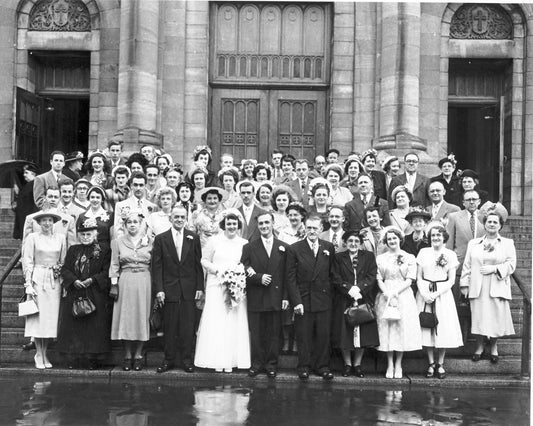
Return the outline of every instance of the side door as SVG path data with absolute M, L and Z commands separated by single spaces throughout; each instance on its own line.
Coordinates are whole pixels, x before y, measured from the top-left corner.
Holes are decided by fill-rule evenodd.
M 21 88 L 17 87 L 16 96 L 16 113 L 15 136 L 15 158 L 22 159 L 34 162 L 39 165 L 46 164 L 46 158 L 42 159 L 42 120 L 44 104 L 43 98 L 36 95 Z

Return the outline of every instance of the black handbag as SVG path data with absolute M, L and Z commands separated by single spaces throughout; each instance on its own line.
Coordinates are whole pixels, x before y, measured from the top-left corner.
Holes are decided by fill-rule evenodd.
M 81 296 L 75 299 L 72 306 L 72 313 L 73 317 L 77 318 L 81 318 L 90 315 L 96 311 L 96 307 L 88 295 L 87 288 L 85 291 L 85 296 Z
M 435 329 L 438 324 L 438 319 L 434 311 L 434 303 L 430 304 L 431 308 L 431 312 L 426 312 L 426 307 L 429 305 L 425 302 L 424 311 L 420 312 L 419 315 L 420 324 L 422 328 Z
M 347 308 L 344 313 L 345 320 L 348 326 L 353 327 L 357 326 L 374 321 L 376 318 L 375 313 L 372 307 L 368 303 L 364 303 L 364 304 L 356 306 L 352 306 Z
M 152 308 L 149 319 L 150 326 L 153 332 L 156 333 L 162 331 L 163 325 L 163 318 L 162 305 L 156 300 Z

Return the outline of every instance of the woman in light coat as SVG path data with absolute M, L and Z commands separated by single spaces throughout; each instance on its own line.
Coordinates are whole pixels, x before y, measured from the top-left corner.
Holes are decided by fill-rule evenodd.
M 497 338 L 515 334 L 510 308 L 511 292 L 511 284 L 510 277 L 516 266 L 516 253 L 513 240 L 501 237 L 499 232 L 503 225 L 504 221 L 501 215 L 491 211 L 483 220 L 486 235 L 482 237 L 471 240 L 468 245 L 460 282 L 461 292 L 470 299 L 472 319 L 471 324 L 471 333 L 476 335 L 476 349 L 472 359 L 475 362 L 479 361 L 483 352 L 483 339 L 486 335 L 490 340 L 490 359 L 492 363 L 498 363 Z

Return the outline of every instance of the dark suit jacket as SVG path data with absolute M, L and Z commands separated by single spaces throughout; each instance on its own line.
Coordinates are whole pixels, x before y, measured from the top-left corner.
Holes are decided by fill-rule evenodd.
M 290 302 L 294 306 L 301 304 L 304 306 L 304 314 L 310 312 L 318 312 L 330 310 L 332 306 L 333 288 L 332 284 L 336 277 L 336 265 L 334 248 L 332 244 L 323 240 L 318 239 L 319 245 L 316 259 L 306 238 L 291 245 L 288 252 L 287 261 L 287 285 Z
M 251 266 L 257 273 L 246 279 L 247 303 L 248 310 L 252 312 L 280 311 L 284 292 L 286 259 L 289 245 L 275 238 L 273 240 L 271 255 L 269 259 L 261 237 L 243 246 L 241 261 L 246 268 Z M 272 275 L 272 282 L 267 286 L 262 284 L 261 279 L 264 274 L 268 274 Z
M 365 226 L 365 217 L 364 210 L 365 208 L 359 196 L 355 196 L 354 199 L 346 204 L 344 209 L 345 225 L 345 229 L 358 231 Z M 390 218 L 387 201 L 383 199 L 379 199 L 379 209 L 380 215 L 383 219 L 381 223 L 384 227 L 390 225 Z M 371 206 L 374 205 L 376 198 L 373 194 L 367 206 Z
M 172 234 L 172 229 L 160 234 L 155 237 L 153 246 L 151 271 L 153 288 L 155 295 L 159 292 L 165 292 L 165 301 L 172 302 L 178 302 L 182 300 L 190 301 L 195 299 L 196 291 L 204 291 L 204 279 L 203 270 L 200 262 L 202 255 L 200 241 L 198 235 L 188 230 L 184 230 L 181 260 L 179 261 Z
M 372 178 L 373 182 L 374 193 L 382 199 L 387 200 L 386 177 L 384 172 L 377 170 L 373 170 L 369 172 L 369 173 Z
M 250 242 L 260 237 L 260 233 L 258 229 L 256 217 L 261 214 L 266 213 L 266 211 L 262 209 L 255 205 L 254 206 L 250 219 L 249 224 L 243 223 L 242 232 L 242 237 Z M 243 207 L 242 206 L 238 209 L 245 219 Z
M 424 176 L 417 172 L 415 183 L 413 189 L 413 199 L 410 205 L 413 206 L 419 206 L 423 207 L 427 205 L 430 201 L 427 195 L 427 187 L 429 180 L 426 176 Z M 406 174 L 404 173 L 400 175 L 393 178 L 390 184 L 389 189 L 389 200 L 391 199 L 390 195 L 395 187 L 401 185 L 405 185 L 407 181 Z

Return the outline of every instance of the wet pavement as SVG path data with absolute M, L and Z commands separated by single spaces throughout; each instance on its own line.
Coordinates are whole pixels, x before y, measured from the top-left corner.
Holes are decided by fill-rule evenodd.
M 0 425 L 125 425 L 130 426 L 153 425 L 235 425 L 240 424 L 301 425 L 372 425 L 376 424 L 419 425 L 529 425 L 530 401 L 529 388 L 458 388 L 450 387 L 438 388 L 414 385 L 391 389 L 380 386 L 362 386 L 356 382 L 342 383 L 316 381 L 308 383 L 268 381 L 232 380 L 226 381 L 218 379 L 195 381 L 180 377 L 176 380 L 137 379 L 125 377 L 64 377 L 49 375 L 0 376 Z

